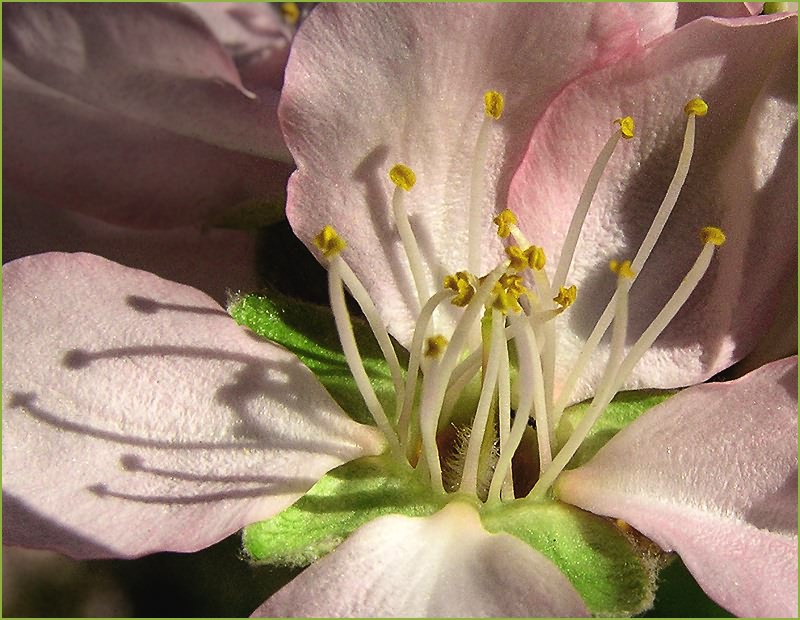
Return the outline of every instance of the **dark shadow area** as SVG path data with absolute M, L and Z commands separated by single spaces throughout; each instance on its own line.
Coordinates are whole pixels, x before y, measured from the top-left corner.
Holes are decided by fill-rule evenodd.
M 3 617 L 86 617 L 91 615 L 109 617 L 247 617 L 267 598 L 301 571 L 296 568 L 251 565 L 241 559 L 240 540 L 237 534 L 203 550 L 192 554 L 160 553 L 133 560 L 97 560 L 81 561 L 40 553 L 28 553 L 6 548 L 4 555 L 4 574 L 13 578 L 4 579 L 3 598 Z

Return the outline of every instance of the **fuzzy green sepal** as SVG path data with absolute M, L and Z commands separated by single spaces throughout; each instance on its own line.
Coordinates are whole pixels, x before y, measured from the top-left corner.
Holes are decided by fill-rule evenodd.
M 293 505 L 271 519 L 248 526 L 244 531 L 243 540 L 245 551 L 254 562 L 295 566 L 308 565 L 331 551 L 360 526 L 381 516 L 395 514 L 410 516 L 428 516 L 440 509 L 446 502 L 445 496 L 434 494 L 429 485 L 407 465 L 402 464 L 388 456 L 362 458 L 348 463 L 328 473 L 305 495 Z
M 618 393 L 592 427 L 589 433 L 567 466 L 567 469 L 575 468 L 587 462 L 612 438 L 646 411 L 675 394 L 679 390 L 642 390 Z M 588 400 L 565 409 L 556 431 L 557 452 L 569 438 L 592 402 Z
M 563 572 L 578 591 L 593 614 L 601 616 L 631 616 L 649 608 L 653 603 L 656 560 L 645 552 L 610 521 L 561 502 L 519 500 L 514 502 L 485 507 L 480 516 L 485 528 L 492 532 L 504 532 L 517 537 L 547 557 Z
M 358 423 L 375 424 L 356 385 L 343 354 L 332 313 L 329 308 L 291 299 L 274 292 L 267 295 L 250 294 L 236 297 L 229 302 L 228 311 L 237 323 L 247 326 L 257 334 L 284 347 L 296 355 L 315 375 L 331 395 L 348 415 Z M 376 393 L 389 417 L 393 417 L 395 410 L 395 392 L 389 369 L 371 330 L 365 322 L 354 318 L 353 323 L 354 332 L 367 374 Z

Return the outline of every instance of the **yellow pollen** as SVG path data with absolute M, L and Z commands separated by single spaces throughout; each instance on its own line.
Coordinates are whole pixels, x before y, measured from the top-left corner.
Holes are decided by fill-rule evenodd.
M 615 123 L 619 124 L 620 128 L 620 133 L 624 138 L 629 139 L 634 138 L 634 133 L 635 125 L 634 120 L 630 115 L 625 117 L 619 118 L 614 121 Z
M 326 225 L 313 240 L 315 246 L 320 249 L 323 254 L 326 258 L 331 258 L 337 255 L 346 247 L 346 243 L 338 234 L 332 226 Z
M 546 262 L 546 257 L 543 248 L 536 246 L 530 246 L 525 252 L 529 267 L 537 271 L 541 271 L 544 267 Z
M 561 307 L 562 311 L 573 304 L 577 295 L 577 290 L 575 285 L 568 287 L 560 287 L 558 295 L 552 300 Z
M 708 105 L 703 99 L 698 97 L 693 99 L 686 103 L 684 108 L 684 112 L 688 115 L 694 114 L 695 116 L 702 117 L 706 115 L 708 111 Z
M 610 270 L 619 276 L 624 278 L 631 279 L 635 276 L 635 273 L 631 267 L 631 261 L 627 260 L 620 262 L 615 260 L 611 260 L 609 264 Z
M 460 271 L 453 275 L 449 275 L 444 278 L 444 287 L 456 293 L 451 302 L 452 304 L 461 307 L 466 306 L 472 298 L 476 291 L 470 280 L 469 274 L 464 271 Z
M 630 533 L 632 530 L 631 526 L 625 521 L 621 519 L 616 519 L 613 524 L 621 531 L 626 534 Z
M 527 291 L 522 282 L 521 276 L 514 274 L 510 274 L 506 273 L 501 276 L 493 288 L 494 300 L 492 304 L 495 309 L 505 312 L 511 311 L 516 312 L 520 312 L 522 308 L 519 303 L 519 297 Z
M 493 219 L 493 223 L 497 225 L 498 229 L 497 233 L 500 238 L 507 238 L 511 233 L 511 227 L 517 225 L 517 219 L 514 213 L 510 209 L 506 209 Z
M 716 246 L 720 246 L 724 244 L 726 240 L 726 237 L 722 230 L 716 227 L 709 226 L 701 229 L 700 234 L 700 238 L 703 244 L 710 243 Z
M 412 169 L 403 164 L 396 164 L 389 172 L 389 176 L 392 182 L 398 187 L 406 191 L 408 191 L 415 185 L 416 177 Z
M 280 3 L 280 10 L 283 17 L 286 22 L 291 25 L 295 25 L 299 21 L 300 15 L 300 10 L 297 3 Z
M 505 249 L 507 255 L 510 260 L 510 268 L 515 271 L 521 272 L 529 267 L 527 253 L 517 246 L 510 246 Z
M 436 358 L 440 357 L 448 343 L 448 340 L 442 335 L 436 335 L 427 338 L 426 343 L 426 349 L 424 355 L 427 357 L 431 357 Z
M 484 92 L 484 97 L 485 111 L 486 115 L 496 120 L 499 120 L 504 110 L 504 98 L 502 94 L 493 90 Z

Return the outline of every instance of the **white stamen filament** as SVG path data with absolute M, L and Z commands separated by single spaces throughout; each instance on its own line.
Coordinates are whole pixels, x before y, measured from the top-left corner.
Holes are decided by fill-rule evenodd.
M 622 135 L 619 130 L 615 130 L 602 149 L 593 165 L 581 194 L 566 235 L 552 283 L 553 291 L 564 285 L 577 245 L 582 227 L 592 200 L 596 192 L 601 177 Z
M 499 310 L 491 310 L 491 332 L 487 365 L 483 378 L 483 383 L 471 430 L 463 468 L 460 490 L 478 496 L 478 470 L 481 451 L 489 417 L 489 411 L 493 401 L 499 375 L 501 363 L 501 350 L 505 341 L 505 319 Z
M 708 269 L 716 247 L 713 243 L 706 243 L 695 262 L 670 299 L 632 347 L 621 363 L 616 367 L 609 365 L 593 400 L 587 411 L 565 444 L 556 456 L 548 469 L 544 471 L 530 493 L 529 497 L 541 499 L 583 442 L 593 425 L 609 404 L 637 363 L 667 326 L 688 299 Z M 625 336 L 623 331 L 622 337 L 612 338 L 612 351 L 615 340 L 619 341 L 616 346 L 620 347 Z M 622 294 L 627 302 L 627 290 Z M 623 317 L 627 320 L 627 310 Z
M 398 420 L 401 441 L 408 449 L 412 444 L 409 427 L 418 377 L 423 351 L 425 336 L 434 311 L 442 302 L 452 296 L 452 292 L 448 290 L 443 290 L 432 296 L 423 307 L 417 320 L 410 350 L 409 365 L 405 385 L 402 410 Z
M 644 239 L 631 264 L 634 273 L 633 280 L 634 282 L 649 257 L 675 205 L 688 173 L 694 149 L 695 131 L 695 114 L 688 114 L 682 149 L 674 175 L 655 217 Z M 577 381 L 586 369 L 591 357 L 605 334 L 614 317 L 615 301 L 612 297 L 583 346 L 579 355 L 562 385 L 560 393 L 555 403 L 555 421 L 559 420 L 564 409 L 568 404 Z
M 399 456 L 403 454 L 398 437 L 389 420 L 372 387 L 362 361 L 355 338 L 352 325 L 345 301 L 343 281 L 337 267 L 337 260 L 333 259 L 329 267 L 329 296 L 336 326 L 346 361 L 356 384 L 376 424 L 385 436 L 393 453 Z
M 530 365 L 530 374 L 528 375 L 533 392 L 533 409 L 536 425 L 537 441 L 539 449 L 540 468 L 542 472 L 552 459 L 552 451 L 551 447 L 554 442 L 554 433 L 551 434 L 542 363 L 534 331 L 523 317 L 511 316 L 512 324 L 519 323 L 518 329 L 527 332 L 528 338 L 515 341 L 520 359 L 528 358 Z
M 507 448 L 501 451 L 491 480 L 487 503 L 500 501 L 502 488 L 507 475 L 511 468 L 511 461 L 523 437 L 527 422 L 533 408 L 534 398 L 534 391 L 532 382 L 522 381 L 517 383 L 519 388 L 519 401 L 514 420 L 508 437 Z M 521 346 L 526 346 L 535 350 L 536 346 L 529 339 L 533 331 L 524 329 L 521 321 L 512 321 L 511 325 L 513 336 L 518 351 Z M 519 375 L 528 377 L 532 375 L 532 355 L 518 355 Z
M 518 227 L 516 215 L 506 208 L 494 219 L 499 237 L 517 242 L 506 247 L 507 259 L 482 278 L 478 278 L 483 247 L 482 214 L 490 124 L 502 115 L 503 97 L 494 91 L 485 92 L 486 115 L 478 135 L 471 173 L 468 222 L 468 270 L 446 276 L 443 289 L 431 295 L 429 277 L 402 197 L 417 181 L 412 169 L 398 163 L 388 174 L 396 186 L 392 201 L 395 222 L 413 277 L 420 307 L 411 342 L 407 372 L 401 368 L 388 331 L 367 291 L 340 255 L 347 244 L 327 225 L 314 240 L 329 264 L 329 293 L 345 359 L 375 423 L 387 438 L 391 453 L 429 477 L 433 492 L 446 494 L 443 465 L 461 481 L 448 477 L 447 484 L 480 500 L 488 473 L 492 473 L 486 503 L 515 500 L 513 460 L 532 417 L 539 457 L 539 476 L 527 498 L 543 500 L 619 390 L 625 385 L 637 364 L 683 306 L 706 273 L 717 245 L 724 243 L 725 235 L 711 225 L 700 232 L 704 245 L 695 262 L 665 306 L 625 354 L 630 288 L 653 250 L 685 182 L 694 149 L 695 115 L 704 115 L 708 107 L 700 98 L 690 101 L 685 108 L 688 117 L 681 153 L 672 181 L 654 219 L 632 262 L 610 265 L 618 275 L 615 291 L 556 396 L 556 364 L 559 316 L 575 301 L 576 287 L 564 288 L 590 204 L 621 136 L 633 137 L 633 118 L 618 119 L 621 128 L 611 136 L 593 164 L 568 231 L 552 281 L 547 277 L 543 249 L 532 246 Z M 390 420 L 371 385 L 358 349 L 345 300 L 345 286 L 362 309 L 389 366 L 397 398 L 397 415 Z M 580 376 L 612 322 L 613 328 L 606 367 L 584 415 L 557 454 L 556 428 Z M 435 315 L 447 298 L 460 308 L 460 315 L 450 333 L 431 335 Z M 466 443 L 462 434 L 451 446 L 450 435 L 439 430 L 451 424 L 459 429 L 472 425 Z M 499 453 L 493 466 L 486 453 L 499 438 Z M 481 387 L 476 403 L 470 384 Z M 475 379 L 482 368 L 480 384 Z
M 416 287 L 420 308 L 430 296 L 428 282 L 425 273 L 421 252 L 410 224 L 404 200 L 404 194 L 406 190 L 396 186 L 392 201 L 395 224 L 402 242 L 403 247 L 409 262 L 409 267 Z
M 339 256 L 335 256 L 331 262 L 331 269 L 337 273 L 342 280 L 361 309 L 376 339 L 389 367 L 397 397 L 396 409 L 398 416 L 404 405 L 401 396 L 404 392 L 404 385 L 403 372 L 386 327 L 380 317 L 371 297 L 347 263 Z
M 420 406 L 420 427 L 423 449 L 430 472 L 432 482 L 436 489 L 443 488 L 436 436 L 437 429 L 446 389 L 453 370 L 475 324 L 479 313 L 488 299 L 497 280 L 507 267 L 507 262 L 503 262 L 484 279 L 467 305 L 453 333 L 442 359 L 435 366 L 434 370 L 425 375 Z
M 504 336 L 500 354 L 500 368 L 498 380 L 498 425 L 500 452 L 508 449 L 508 441 L 510 432 L 511 420 L 511 381 L 508 342 Z M 501 499 L 508 500 L 514 500 L 513 478 L 512 471 L 509 467 L 508 474 L 504 481 L 501 493 Z

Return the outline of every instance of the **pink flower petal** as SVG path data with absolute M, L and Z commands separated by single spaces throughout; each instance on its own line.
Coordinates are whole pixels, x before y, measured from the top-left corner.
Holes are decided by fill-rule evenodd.
M 482 268 L 488 271 L 500 252 L 491 225 L 496 200 L 503 203 L 510 176 L 528 141 L 533 124 L 569 80 L 626 56 L 674 24 L 675 6 L 666 4 L 643 10 L 624 5 L 497 4 L 435 5 L 402 4 L 395 6 L 330 4 L 318 6 L 304 23 L 294 41 L 279 113 L 286 138 L 299 169 L 290 182 L 287 214 L 298 236 L 308 244 L 325 224 L 335 225 L 349 245 L 346 256 L 376 300 L 393 334 L 407 344 L 417 306 L 407 265 L 391 218 L 389 169 L 400 161 L 415 170 L 418 183 L 407 196 L 408 210 L 436 286 L 445 273 L 467 267 L 466 223 L 476 139 L 483 117 L 483 92 L 493 88 L 505 94 L 505 112 L 492 133 L 487 169 L 487 193 L 482 197 L 486 245 Z
M 551 265 L 556 263 L 571 217 L 591 165 L 613 129 L 612 120 L 630 113 L 637 122 L 637 137 L 620 144 L 600 184 L 585 225 L 567 283 L 578 285 L 578 300 L 559 320 L 565 335 L 560 342 L 557 375 L 564 376 L 612 294 L 615 283 L 607 261 L 632 258 L 652 220 L 675 170 L 685 128 L 684 103 L 700 93 L 711 107 L 707 116 L 698 119 L 696 148 L 688 180 L 657 247 L 631 290 L 629 340 L 631 344 L 668 300 L 699 252 L 698 230 L 709 225 L 719 226 L 728 234 L 700 288 L 637 367 L 627 387 L 673 387 L 700 382 L 745 356 L 768 328 L 787 279 L 796 273 L 797 136 L 796 15 L 777 19 L 751 18 L 746 26 L 723 20 L 701 20 L 660 38 L 642 52 L 575 82 L 556 99 L 535 129 L 528 152 L 513 181 L 509 200 L 531 242 L 544 246 Z M 601 375 L 606 355 L 600 353 L 573 395 L 574 402 L 589 397 Z M 775 61 L 767 63 L 752 50 L 768 47 Z
M 78 557 L 131 557 L 162 550 L 191 551 L 205 547 L 249 523 L 269 517 L 294 502 L 327 471 L 356 457 L 382 451 L 378 432 L 350 421 L 300 361 L 280 348 L 264 342 L 237 326 L 216 303 L 199 291 L 88 254 L 51 254 L 20 259 L 3 267 L 3 443 L 4 543 L 47 548 Z
M 332 553 L 313 565 L 264 603 L 253 615 L 257 617 L 317 616 L 336 617 L 468 617 L 588 616 L 588 611 L 578 593 L 559 570 L 542 555 L 510 535 L 489 533 L 483 529 L 476 511 L 465 503 L 453 502 L 431 517 L 415 518 L 394 515 L 380 518 L 362 527 Z
M 727 18 L 733 18 L 748 17 L 754 14 L 758 14 L 762 9 L 764 3 L 726 2 L 681 2 L 677 4 L 679 5 L 677 25 L 681 27 L 692 21 L 707 16 Z
M 676 550 L 705 591 L 718 603 L 739 616 L 794 616 L 797 612 L 797 357 L 772 363 L 736 381 L 692 387 L 652 409 L 616 436 L 588 464 L 562 474 L 556 487 L 559 498 L 595 513 L 621 518 L 667 550 Z
M 27 255 L 53 251 L 64 252 L 84 251 L 99 255 L 130 267 L 145 270 L 167 279 L 192 286 L 211 296 L 221 305 L 227 304 L 228 292 L 251 292 L 263 286 L 256 272 L 256 239 L 254 234 L 237 230 L 203 229 L 198 226 L 164 230 L 139 230 L 115 226 L 69 210 L 46 206 L 28 197 L 12 191 L 5 187 L 3 203 L 3 220 L 7 231 L 12 231 L 3 238 L 3 263 Z
M 265 89 L 280 90 L 283 82 L 283 75 L 293 34 L 293 30 L 283 19 L 277 5 L 265 3 L 190 2 L 184 5 L 202 18 L 233 59 L 245 87 L 253 92 Z
M 230 57 L 200 19 L 181 5 L 96 5 L 18 4 L 4 10 L 4 114 L 14 121 L 6 124 L 4 178 L 61 206 L 77 209 L 113 222 L 145 227 L 178 225 L 210 219 L 214 213 L 248 199 L 280 200 L 290 166 L 275 159 L 289 161 L 276 121 L 277 91 L 262 90 L 257 97 L 242 87 L 240 77 Z

